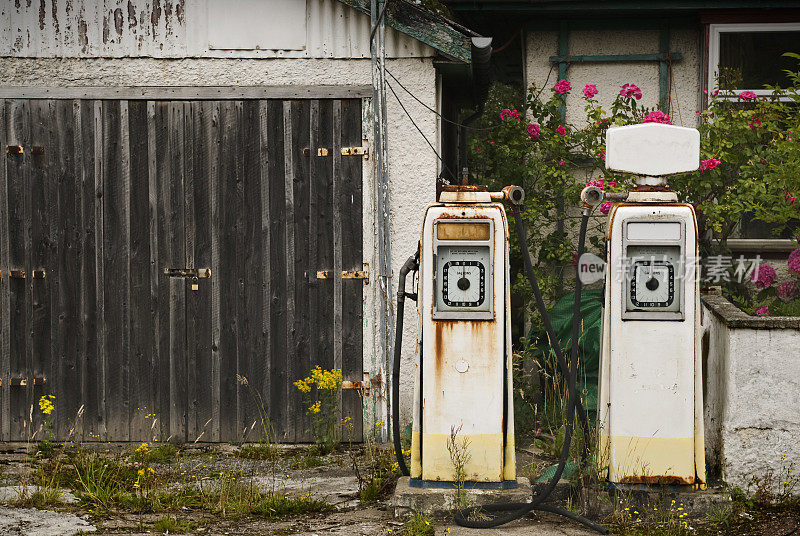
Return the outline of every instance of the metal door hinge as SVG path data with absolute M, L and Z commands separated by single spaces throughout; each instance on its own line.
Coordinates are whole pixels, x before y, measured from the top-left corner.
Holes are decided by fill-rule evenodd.
M 365 397 L 368 397 L 370 393 L 370 385 L 371 387 L 370 374 L 367 372 L 363 372 L 363 381 L 342 381 L 342 389 L 345 390 L 346 389 L 351 390 L 353 389 L 361 391 Z
M 363 155 L 363 158 L 365 161 L 369 159 L 369 140 L 365 137 L 362 141 L 362 146 L 358 147 L 341 147 L 341 153 L 343 156 L 354 155 Z
M 211 270 L 208 268 L 164 268 L 164 274 L 170 277 L 193 278 L 211 278 Z
M 11 278 L 20 279 L 24 279 L 26 278 L 26 274 L 24 270 L 15 270 L 13 269 L 9 271 L 9 277 Z
M 369 263 L 363 263 L 363 270 L 350 270 L 352 271 L 345 270 L 341 272 L 342 279 L 358 279 L 363 280 L 365 285 L 369 284 Z M 334 270 L 321 270 L 316 272 L 316 279 L 330 279 L 334 277 Z M 309 272 L 305 272 L 305 276 L 310 279 Z
M 19 377 L 11 377 L 9 383 L 10 386 L 19 386 L 38 385 L 42 385 L 46 383 L 46 378 L 42 377 L 27 378 Z M 2 380 L 0 380 L 0 385 L 2 385 Z
M 6 153 L 12 155 L 19 155 L 23 154 L 24 150 L 22 146 L 20 145 L 8 145 L 6 148 Z
M 320 157 L 325 157 L 329 155 L 329 150 L 326 148 L 318 148 L 317 152 L 317 156 Z

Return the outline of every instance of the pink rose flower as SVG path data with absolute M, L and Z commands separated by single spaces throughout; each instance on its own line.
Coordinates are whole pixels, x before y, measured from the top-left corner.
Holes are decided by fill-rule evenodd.
M 563 166 L 565 165 L 565 161 L 563 160 L 559 160 L 558 164 L 559 166 Z
M 582 90 L 584 95 L 588 98 L 592 98 L 600 92 L 597 89 L 595 84 L 587 84 Z
M 710 159 L 700 159 L 700 171 L 708 170 L 712 170 L 716 168 L 722 162 L 717 159 L 712 158 Z
M 642 97 L 642 93 L 640 89 L 635 84 L 627 83 L 621 86 L 620 95 L 627 98 L 634 98 L 639 101 Z
M 751 275 L 751 279 L 757 288 L 761 289 L 769 287 L 773 284 L 776 278 L 776 270 L 768 264 L 765 263 L 761 265 L 757 265 Z
M 770 316 L 769 307 L 768 305 L 763 305 L 755 310 L 755 312 L 754 312 L 756 316 Z
M 748 101 L 756 100 L 757 99 L 757 95 L 752 91 L 747 90 L 749 91 L 744 91 L 739 94 L 738 97 L 743 100 Z
M 795 249 L 797 250 L 792 251 L 789 256 L 787 260 L 788 268 L 791 272 L 800 273 L 800 249 Z
M 777 287 L 777 293 L 779 297 L 788 300 L 790 300 L 795 297 L 800 289 L 796 281 L 786 281 Z
M 763 123 L 761 119 L 756 117 L 753 117 L 748 124 L 749 128 L 752 130 L 756 130 L 756 128 L 763 128 Z
M 532 141 L 537 141 L 540 137 L 540 125 L 538 124 L 532 123 L 527 125 L 526 130 Z
M 605 200 L 600 206 L 600 210 L 602 214 L 607 215 L 610 211 L 614 203 L 610 200 Z
M 655 110 L 647 114 L 642 123 L 649 123 L 651 122 L 671 125 L 672 123 L 669 117 L 669 115 L 659 110 Z
M 562 79 L 557 81 L 554 87 L 555 92 L 561 95 L 565 94 L 571 90 L 571 85 L 566 79 Z
M 557 134 L 562 137 L 566 135 L 566 131 L 564 127 L 564 126 L 559 125 L 556 129 Z
M 506 119 L 507 118 L 511 117 L 516 118 L 519 120 L 521 120 L 519 113 L 516 109 L 512 111 L 513 110 L 507 109 L 503 109 L 500 113 L 500 119 L 501 121 Z

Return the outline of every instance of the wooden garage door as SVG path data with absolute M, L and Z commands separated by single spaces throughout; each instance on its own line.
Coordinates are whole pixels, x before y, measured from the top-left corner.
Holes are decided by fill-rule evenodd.
M 342 270 L 362 270 L 362 157 L 341 155 L 341 148 L 362 145 L 360 99 L 172 101 L 140 100 L 0 100 L 0 146 L 5 150 L 0 175 L 0 377 L 0 438 L 25 441 L 40 429 L 41 420 L 36 403 L 43 394 L 55 394 L 55 436 L 66 439 L 81 406 L 84 410 L 75 433 L 83 440 L 122 441 L 132 440 L 229 441 L 260 440 L 259 397 L 281 441 L 309 441 L 304 404 L 292 382 L 307 375 L 314 365 L 342 369 L 346 380 L 362 379 L 362 280 L 341 278 Z M 361 402 L 356 391 L 344 392 L 340 417 L 350 416 L 357 425 L 356 439 L 360 439 Z M 327 269 L 332 277 L 318 279 L 316 273 Z

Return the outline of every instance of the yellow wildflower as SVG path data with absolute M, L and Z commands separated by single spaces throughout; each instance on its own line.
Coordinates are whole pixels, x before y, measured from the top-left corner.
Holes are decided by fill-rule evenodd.
M 149 448 L 149 446 L 147 442 L 143 442 L 135 451 L 137 453 L 144 453 L 148 452 Z
M 315 414 L 320 412 L 321 410 L 321 401 L 318 401 L 308 408 L 310 412 Z
M 398 462 L 394 462 L 391 467 L 392 472 L 399 472 L 399 464 Z
M 143 476 L 145 472 L 145 470 L 146 469 L 142 468 L 137 471 L 140 476 Z
M 300 391 L 306 393 L 310 392 L 311 388 L 311 387 L 307 382 L 306 380 L 297 380 L 294 384 Z
M 56 397 L 52 395 L 43 395 L 39 400 L 38 404 L 40 409 L 44 415 L 50 415 L 54 410 L 54 405 L 52 401 Z

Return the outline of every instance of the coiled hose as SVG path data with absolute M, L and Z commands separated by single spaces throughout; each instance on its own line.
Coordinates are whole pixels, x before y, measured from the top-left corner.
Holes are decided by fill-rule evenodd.
M 506 524 L 522 517 L 534 510 L 552 512 L 576 521 L 602 534 L 609 533 L 604 527 L 565 509 L 543 503 L 554 490 L 563 473 L 569 454 L 576 410 L 579 414 L 584 428 L 584 458 L 587 452 L 589 435 L 586 417 L 576 391 L 578 360 L 579 311 L 582 287 L 576 268 L 576 285 L 574 299 L 574 311 L 572 331 L 572 345 L 569 364 L 564 360 L 558 340 L 555 336 L 542 296 L 526 244 L 526 231 L 517 205 L 513 205 L 513 213 L 526 272 L 533 291 L 537 306 L 542 316 L 551 345 L 564 375 L 568 378 L 568 392 L 569 396 L 565 429 L 565 439 L 555 473 L 548 483 L 537 494 L 534 490 L 531 503 L 500 503 L 464 509 L 455 513 L 454 520 L 459 525 L 471 528 L 491 528 Z M 394 442 L 396 456 L 402 475 L 409 475 L 401 449 L 399 431 L 399 377 L 404 298 L 405 298 L 405 279 L 408 272 L 418 266 L 418 258 L 412 257 L 404 265 L 400 275 L 398 295 L 397 326 L 393 368 L 392 411 Z M 590 209 L 583 208 L 577 253 L 578 259 L 583 253 Z M 478 510 L 482 513 L 506 513 L 489 520 L 474 520 L 469 518 Z

